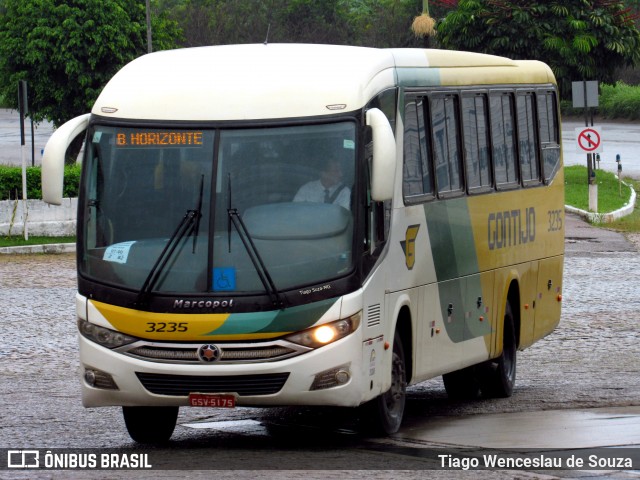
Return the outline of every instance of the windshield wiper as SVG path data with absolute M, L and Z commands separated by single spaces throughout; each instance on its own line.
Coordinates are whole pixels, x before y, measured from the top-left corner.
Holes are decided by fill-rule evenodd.
M 255 245 L 249 232 L 237 209 L 232 207 L 231 192 L 231 179 L 229 174 L 228 180 L 229 198 L 228 212 L 229 222 L 228 232 L 229 252 L 231 249 L 231 224 L 234 225 L 259 278 L 271 300 L 274 306 L 279 309 L 283 308 L 284 304 L 282 297 L 277 289 L 269 272 L 256 246 Z
M 196 241 L 198 235 L 202 204 L 204 175 L 202 175 L 197 209 L 187 211 L 169 239 L 146 278 L 137 296 L 134 306 L 139 307 L 144 307 L 148 305 L 149 296 L 165 269 L 169 261 L 173 256 L 181 240 L 190 235 L 194 235 L 193 248 L 192 254 L 195 253 Z
M 200 220 L 202 216 L 201 212 L 202 210 L 203 193 L 204 179 L 204 175 L 202 175 L 201 178 L 199 196 L 198 204 L 196 210 L 198 214 L 195 220 L 195 224 L 193 232 L 194 237 L 193 240 L 193 244 L 192 253 L 195 254 L 196 245 L 198 237 L 200 224 Z
M 271 276 L 258 251 L 237 209 L 233 208 L 229 208 L 228 213 L 230 220 L 235 227 L 249 257 L 261 281 L 273 304 L 277 308 L 282 308 L 284 304 L 281 296 L 276 288 Z

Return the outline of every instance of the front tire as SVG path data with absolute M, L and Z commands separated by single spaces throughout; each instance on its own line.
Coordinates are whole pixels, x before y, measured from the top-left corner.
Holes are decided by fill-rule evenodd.
M 131 438 L 138 443 L 147 444 L 158 444 L 167 442 L 170 438 L 174 430 L 176 425 L 179 407 L 125 407 L 122 407 L 126 427 Z
M 404 350 L 401 339 L 396 331 L 393 344 L 391 376 L 391 386 L 389 390 L 371 401 L 364 405 L 366 428 L 370 431 L 375 434 L 389 435 L 397 432 L 401 425 L 404 413 L 406 401 L 406 388 L 407 384 L 406 375 L 406 368 Z

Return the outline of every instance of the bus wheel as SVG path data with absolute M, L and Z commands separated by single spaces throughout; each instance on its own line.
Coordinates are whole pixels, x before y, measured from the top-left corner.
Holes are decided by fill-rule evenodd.
M 179 407 L 129 407 L 123 406 L 123 413 L 125 424 L 129 434 L 134 441 L 145 444 L 155 444 L 167 442 L 170 438 L 176 425 Z
M 481 392 L 480 387 L 480 382 L 478 376 L 476 366 L 472 366 L 443 375 L 443 381 L 447 394 L 450 399 L 456 399 L 460 400 L 465 399 L 474 399 L 479 397 Z
M 500 357 L 485 364 L 483 374 L 482 390 L 485 397 L 492 397 L 505 398 L 512 395 L 516 378 L 516 349 L 517 349 L 513 315 L 509 301 L 506 302 L 503 332 L 503 351 Z
M 404 412 L 406 400 L 406 388 L 407 384 L 404 351 L 401 339 L 397 331 L 394 337 L 392 356 L 391 386 L 388 391 L 364 405 L 365 426 L 368 431 L 375 434 L 392 434 L 399 430 L 402 420 Z

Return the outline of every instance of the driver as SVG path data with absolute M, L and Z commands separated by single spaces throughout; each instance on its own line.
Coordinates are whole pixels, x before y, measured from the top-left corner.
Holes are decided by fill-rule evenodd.
M 351 193 L 350 189 L 343 183 L 343 170 L 340 161 L 336 160 L 327 160 L 323 166 L 319 179 L 306 183 L 299 189 L 294 198 L 294 202 L 304 202 L 327 203 L 339 205 L 348 210 L 350 209 Z

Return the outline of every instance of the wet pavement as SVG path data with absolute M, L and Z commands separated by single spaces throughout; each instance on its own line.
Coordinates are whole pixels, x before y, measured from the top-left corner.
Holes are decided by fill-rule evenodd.
M 640 444 L 640 304 L 636 276 L 640 269 L 640 256 L 635 245 L 620 234 L 591 227 L 576 217 L 568 215 L 562 321 L 555 332 L 518 355 L 518 378 L 514 395 L 510 398 L 469 401 L 449 401 L 439 378 L 409 388 L 406 419 L 400 432 L 386 439 L 372 440 L 360 435 L 352 410 L 304 408 L 272 409 L 239 408 L 232 411 L 182 408 L 172 442 L 172 451 L 189 452 L 195 459 L 210 452 L 230 448 L 237 453 L 252 448 L 284 455 L 291 447 L 318 449 L 331 459 L 335 445 L 342 445 L 357 465 L 374 449 L 416 448 L 473 446 L 492 447 L 508 445 L 551 448 Z M 0 392 L 3 402 L 0 426 L 0 448 L 137 448 L 127 435 L 119 408 L 84 409 L 80 403 L 74 300 L 76 289 L 75 257 L 71 254 L 53 255 L 0 255 L 0 318 L 4 348 L 0 349 Z M 414 471 L 387 475 L 363 471 L 348 478 L 424 478 Z M 599 478 L 640 478 L 632 472 L 602 474 Z M 485 472 L 477 478 L 515 478 L 505 472 Z M 428 471 L 431 478 L 459 478 L 458 474 Z M 559 478 L 554 475 L 520 472 L 527 478 Z M 277 478 L 297 478 L 293 473 L 280 472 Z M 312 478 L 325 478 L 338 472 L 324 472 Z M 292 466 L 300 465 L 300 456 L 294 456 Z M 176 478 L 153 472 L 155 478 Z M 396 455 L 387 464 L 398 465 Z M 127 478 L 120 476 L 76 478 Z M 75 477 L 65 474 L 54 478 Z M 561 478 L 579 478 L 568 474 Z
M 446 417 L 425 419 L 412 425 L 411 428 L 404 428 L 401 435 L 403 440 L 470 447 L 479 447 L 491 449 L 578 449 L 608 446 L 620 446 L 640 445 L 640 406 L 633 407 L 607 407 L 587 409 L 539 411 L 467 416 L 454 419 Z

